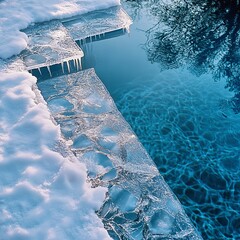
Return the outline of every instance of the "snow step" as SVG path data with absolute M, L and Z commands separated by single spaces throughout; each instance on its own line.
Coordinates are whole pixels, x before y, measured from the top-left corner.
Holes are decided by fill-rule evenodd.
M 71 149 L 80 161 L 86 164 L 88 172 L 88 177 L 94 186 L 103 186 L 108 187 L 108 193 L 104 203 L 98 213 L 110 235 L 114 239 L 202 239 L 195 229 L 187 216 L 178 200 L 159 173 L 154 163 L 116 107 L 114 102 L 110 95 L 93 69 L 90 69 L 79 72 L 54 78 L 49 81 L 38 82 L 38 86 L 54 118 L 61 128 L 62 133 L 68 141 Z
M 81 68 L 81 59 L 84 55 L 83 52 L 71 37 L 65 28 L 60 21 L 51 21 L 49 22 L 37 24 L 26 29 L 23 31 L 28 35 L 29 41 L 28 46 L 20 55 L 20 57 L 23 61 L 25 63 L 26 69 L 39 79 L 44 79 L 72 72 L 78 72 Z
M 123 10 L 121 6 L 116 6 L 107 9 L 99 10 L 91 12 L 86 14 L 63 20 L 62 22 L 69 32 L 73 39 L 81 45 L 82 43 L 96 41 L 100 40 L 114 37 L 122 35 L 130 30 L 128 29 L 132 23 L 132 21 L 128 14 Z

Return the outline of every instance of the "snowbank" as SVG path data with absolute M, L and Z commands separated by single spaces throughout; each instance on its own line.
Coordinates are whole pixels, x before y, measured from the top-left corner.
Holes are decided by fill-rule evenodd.
M 28 40 L 27 36 L 19 30 L 26 28 L 31 24 L 35 22 L 40 22 L 49 20 L 62 18 L 84 13 L 94 10 L 98 9 L 105 8 L 120 4 L 120 0 L 50 0 L 46 1 L 32 0 L 7 0 L 0 2 L 0 57 L 5 59 L 20 53 L 27 46 Z
M 0 238 L 5 240 L 10 239 L 40 239 L 109 239 L 108 235 L 101 221 L 96 215 L 94 211 L 100 207 L 105 196 L 106 189 L 102 188 L 98 188 L 92 189 L 86 182 L 86 171 L 85 166 L 80 163 L 66 150 L 64 158 L 60 153 L 52 150 L 61 139 L 59 127 L 53 124 L 48 110 L 46 105 L 38 100 L 35 93 L 32 89 L 37 80 L 28 73 L 1 73 L 0 78 L 0 182 Z

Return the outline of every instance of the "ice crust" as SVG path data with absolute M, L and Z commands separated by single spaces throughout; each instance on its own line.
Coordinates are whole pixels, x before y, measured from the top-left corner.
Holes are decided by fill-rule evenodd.
M 67 65 L 67 69 L 65 69 L 65 72 L 70 72 L 69 60 L 73 60 L 75 62 L 75 66 L 76 70 L 80 70 L 81 64 L 81 59 L 84 55 L 82 51 L 78 46 L 72 39 L 65 28 L 62 25 L 60 21 L 52 21 L 38 24 L 37 24 L 24 30 L 28 37 L 29 41 L 28 46 L 20 55 L 20 57 L 24 62 L 26 66 L 27 70 L 38 70 L 41 76 L 43 75 L 42 71 L 44 71 L 43 67 L 47 68 L 50 77 L 52 73 L 50 67 L 56 64 L 61 64 L 62 72 L 64 72 L 65 65 Z
M 108 187 L 108 193 L 104 203 L 98 213 L 110 235 L 114 239 L 201 239 L 183 210 L 179 202 L 159 173 L 153 162 L 130 128 L 117 109 L 112 99 L 102 83 L 95 73 L 94 69 L 90 69 L 84 71 L 50 79 L 52 80 L 39 82 L 38 86 L 42 93 L 56 122 L 59 123 L 63 134 L 68 141 L 71 149 L 80 161 L 85 163 L 87 167 L 89 182 L 90 180 L 95 187 L 100 186 Z
M 63 20 L 63 24 L 68 30 L 70 34 L 75 41 L 80 40 L 85 40 L 92 41 L 101 39 L 107 37 L 106 34 L 120 31 L 123 33 L 124 31 L 129 29 L 129 27 L 132 23 L 131 19 L 125 11 L 120 6 L 116 6 L 107 9 L 99 10 L 89 13 L 71 18 Z

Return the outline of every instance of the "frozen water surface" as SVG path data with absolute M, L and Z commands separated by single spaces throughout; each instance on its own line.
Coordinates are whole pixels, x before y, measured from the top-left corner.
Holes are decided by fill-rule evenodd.
M 85 163 L 87 167 L 89 180 L 92 182 L 93 186 L 107 186 L 109 190 L 104 203 L 98 213 L 110 235 L 114 239 L 201 239 L 183 210 L 179 202 L 161 176 L 153 162 L 117 109 L 112 99 L 93 69 L 83 71 L 51 79 L 47 81 L 40 81 L 38 85 L 56 121 L 60 125 L 65 138 L 69 140 L 70 147 L 79 160 Z
M 120 6 L 117 6 L 106 9 L 95 11 L 87 14 L 72 18 L 63 21 L 64 26 L 66 27 L 75 41 L 79 40 L 86 41 L 93 41 L 103 39 L 110 37 L 110 32 L 111 36 L 120 35 L 127 31 L 132 22 L 131 18 L 128 15 Z

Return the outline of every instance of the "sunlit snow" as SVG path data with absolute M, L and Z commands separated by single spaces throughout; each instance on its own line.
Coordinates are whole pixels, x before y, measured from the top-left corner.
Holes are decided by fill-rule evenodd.
M 27 28 L 31 24 L 35 22 L 40 22 L 47 21 L 53 19 L 59 19 L 85 13 L 91 11 L 98 9 L 101 9 L 120 4 L 120 0 L 52 0 L 44 1 L 30 0 L 7 0 L 0 2 L 0 58 L 8 58 L 14 55 L 18 54 L 27 47 L 28 39 L 25 33 L 18 31 Z

